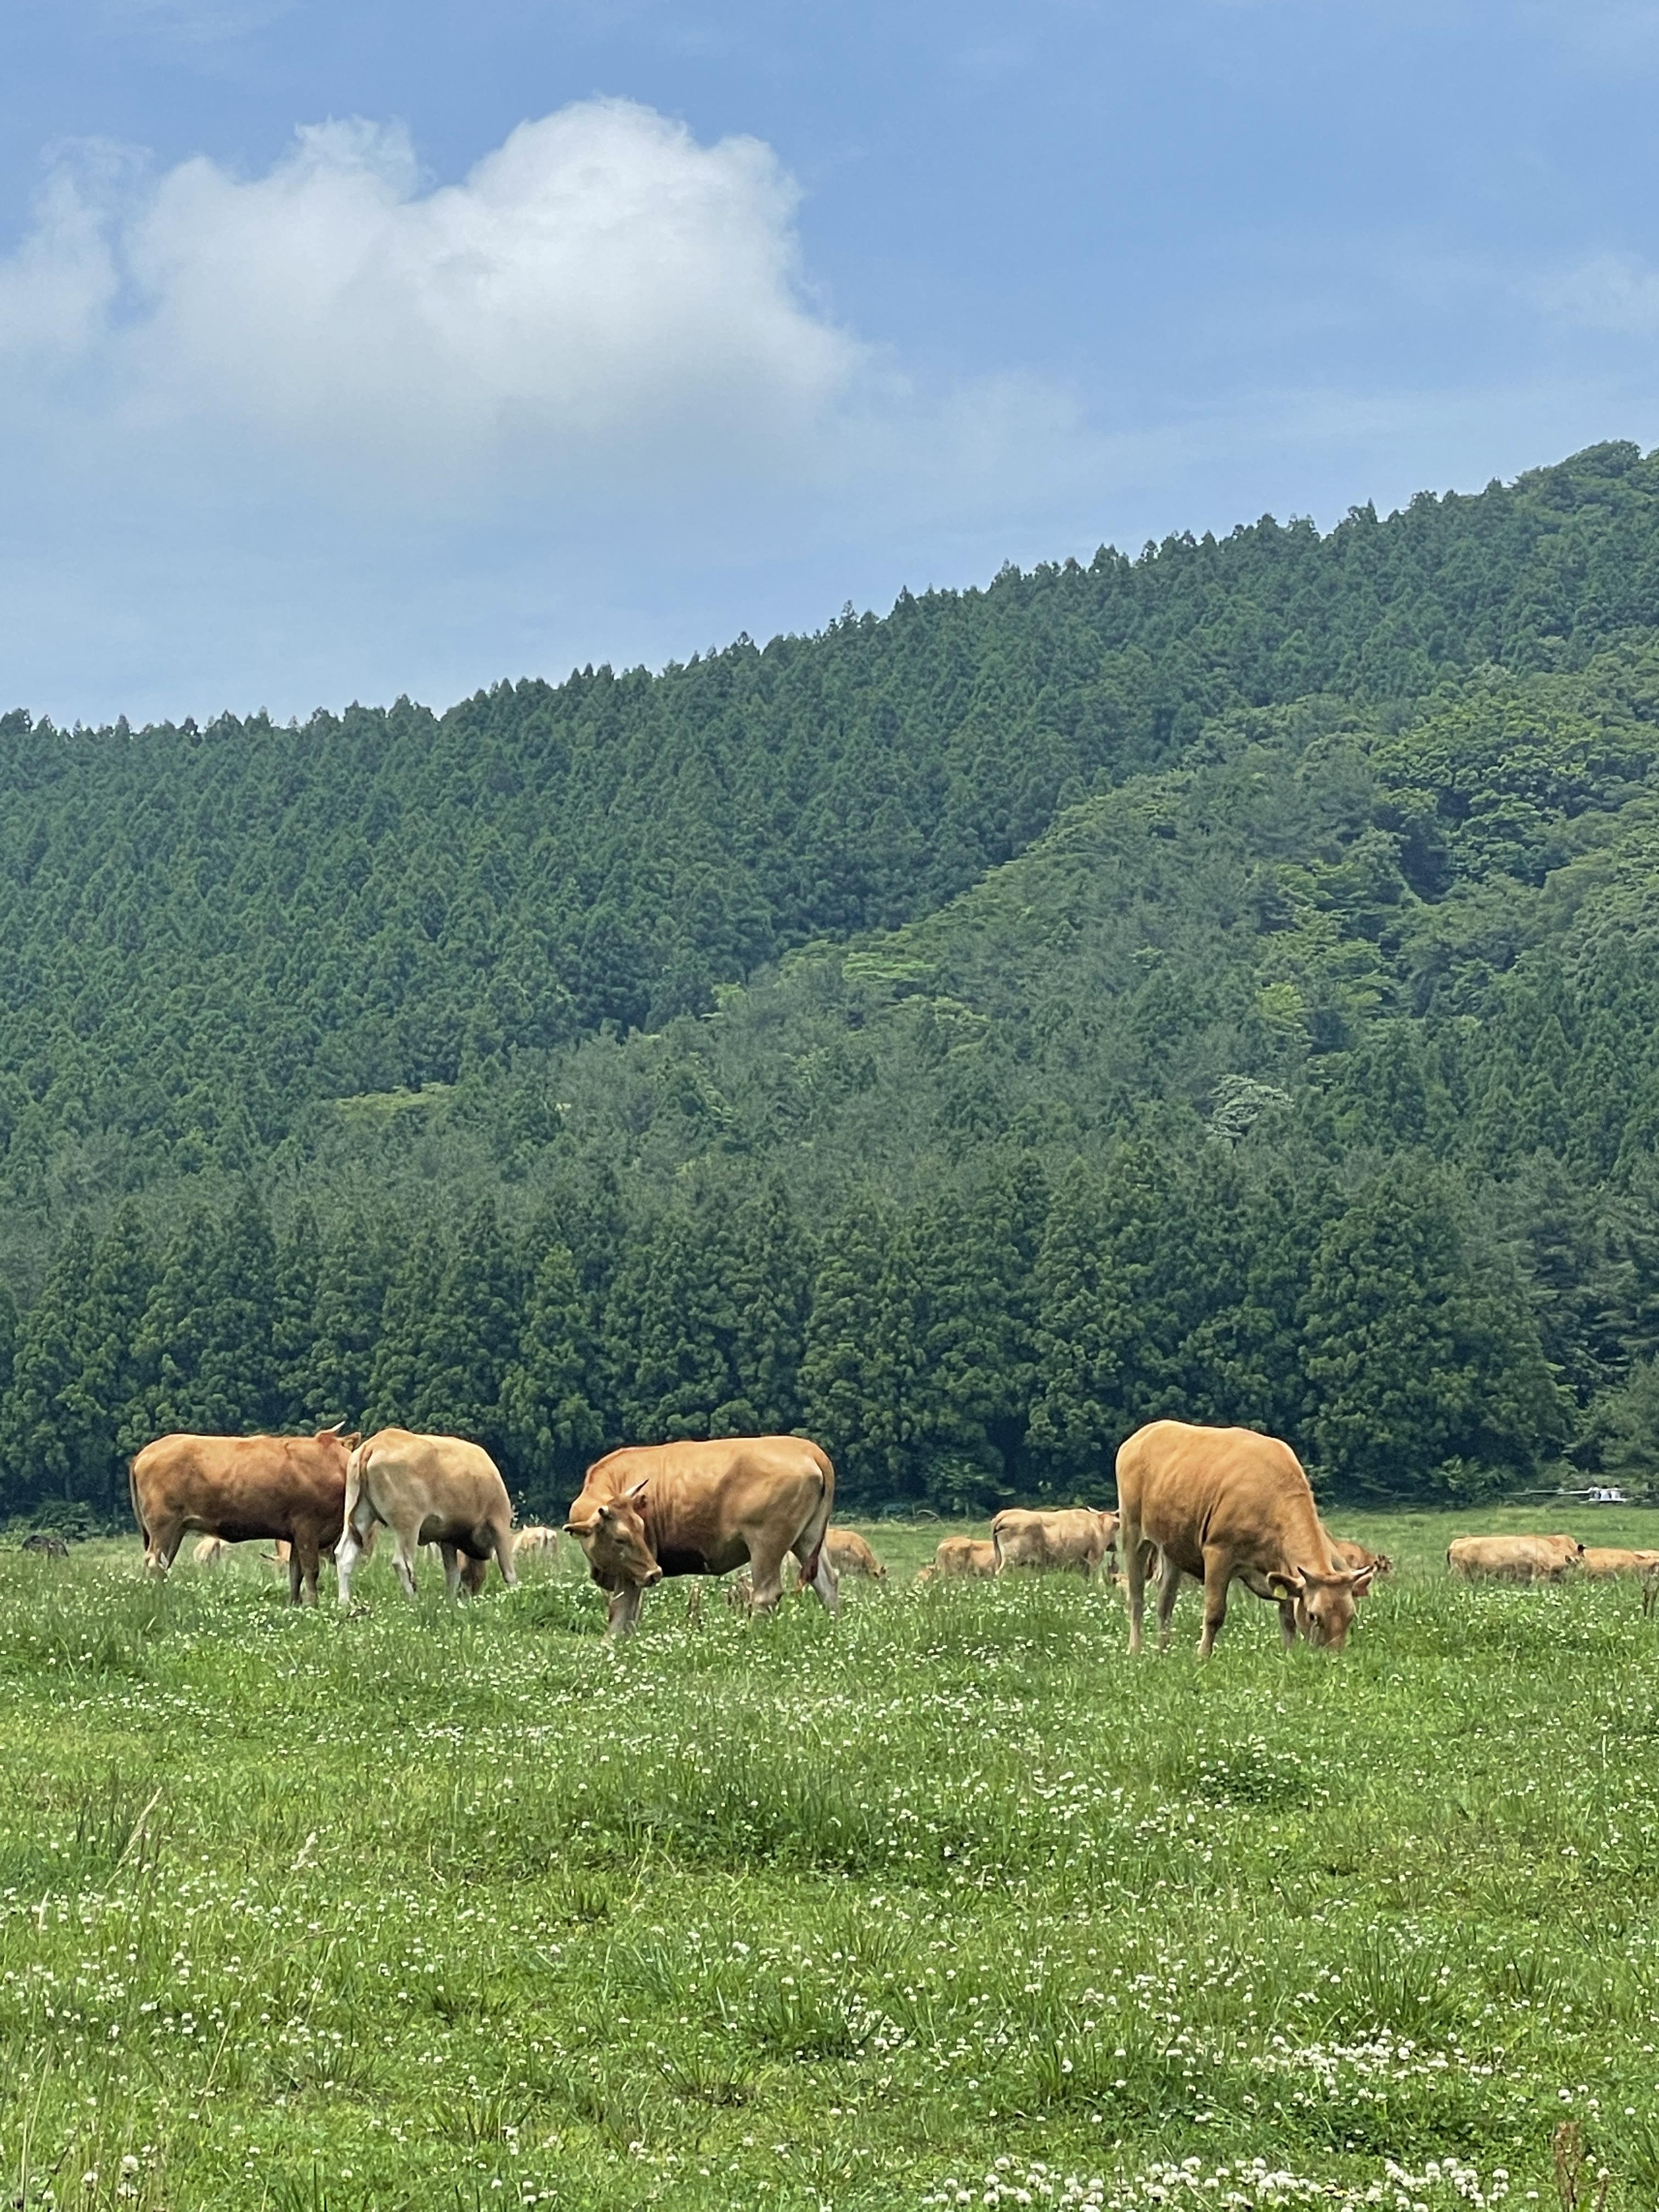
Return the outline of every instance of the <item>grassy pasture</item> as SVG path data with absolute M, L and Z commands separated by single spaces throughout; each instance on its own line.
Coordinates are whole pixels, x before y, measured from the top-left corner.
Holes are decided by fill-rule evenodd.
M 1239 1593 L 1215 1662 L 1197 1667 L 1198 1594 L 1182 1595 L 1175 1656 L 1130 1665 L 1119 1597 L 1069 1578 L 908 1588 L 940 1530 L 871 1529 L 895 1583 L 850 1587 L 838 1625 L 803 1601 L 750 1627 L 710 1593 L 695 1625 L 678 1589 L 653 1594 L 631 1647 L 600 1649 L 601 1605 L 570 1563 L 452 1614 L 434 1573 L 408 1607 L 380 1558 L 363 1573 L 364 1616 L 291 1613 L 251 1546 L 228 1570 L 144 1586 L 133 1546 L 83 1546 L 67 1562 L 0 1556 L 0 2172 L 10 2199 L 72 2208 L 682 2207 L 865 2208 L 1036 2202 L 1140 2208 L 1319 2203 L 1396 2212 L 1556 2202 L 1550 2142 L 1574 2118 L 1619 2210 L 1659 2205 L 1659 1632 L 1631 1586 L 1469 1589 L 1449 1584 L 1441 1554 L 1461 1526 L 1571 1527 L 1588 1541 L 1659 1543 L 1659 1512 L 1331 1518 L 1392 1552 L 1402 1571 L 1368 1601 L 1347 1654 L 1280 1653 L 1273 1610 Z

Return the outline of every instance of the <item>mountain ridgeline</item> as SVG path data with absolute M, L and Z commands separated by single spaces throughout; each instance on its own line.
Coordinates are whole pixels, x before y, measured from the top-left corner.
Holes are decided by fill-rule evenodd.
M 810 1426 L 836 1456 L 849 1501 L 981 1508 L 1014 1496 L 1100 1496 L 1122 1434 L 1160 1413 L 1273 1428 L 1331 1485 L 1381 1498 L 1463 1497 L 1606 1470 L 1644 1484 L 1659 1442 L 1659 461 L 1609 445 L 1481 494 L 1353 514 L 1327 537 L 1297 522 L 1039 569 L 666 670 L 501 686 L 437 718 L 406 703 L 308 722 L 61 732 L 16 713 L 0 723 L 0 1175 L 15 1322 L 0 1292 L 0 1513 L 113 1510 L 125 1454 L 158 1429 L 398 1419 L 477 1435 L 540 1510 L 568 1498 L 587 1456 L 621 1438 Z

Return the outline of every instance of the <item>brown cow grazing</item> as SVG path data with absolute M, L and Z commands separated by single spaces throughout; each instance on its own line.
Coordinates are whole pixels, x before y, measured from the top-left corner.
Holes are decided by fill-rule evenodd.
M 834 1498 L 835 1474 L 830 1458 L 815 1443 L 793 1436 L 671 1443 L 623 1449 L 590 1466 L 564 1528 L 581 1546 L 595 1583 L 608 1593 L 607 1638 L 625 1637 L 636 1624 L 643 1591 L 667 1576 L 725 1574 L 747 1563 L 751 1573 L 754 1612 L 769 1613 L 781 1601 L 782 1559 L 792 1553 L 799 1563 L 801 1583 L 811 1586 L 830 1613 L 838 1610 L 838 1583 L 823 1545 Z
M 395 1538 L 394 1566 L 408 1595 L 416 1595 L 415 1564 L 420 1544 L 436 1543 L 442 1555 L 449 1597 L 454 1599 L 464 1586 L 472 1595 L 482 1584 L 489 1557 L 495 1557 L 508 1587 L 515 1586 L 510 1502 L 498 1468 L 483 1447 L 465 1439 L 386 1427 L 362 1442 L 350 1455 L 342 1531 L 336 1558 L 340 1606 L 349 1606 L 351 1575 L 374 1524 L 389 1526 Z M 463 1553 L 470 1565 L 465 1576 L 460 1563 Z
M 146 1571 L 165 1576 L 186 1532 L 192 1529 L 233 1542 L 278 1538 L 289 1544 L 290 1601 L 316 1603 L 319 1559 L 339 1531 L 344 1505 L 347 1461 L 356 1437 L 342 1436 L 338 1424 L 310 1437 L 262 1436 L 235 1437 L 173 1434 L 146 1445 L 130 1463 L 130 1492 L 133 1510 L 145 1546 Z
M 1046 1571 L 1077 1569 L 1086 1580 L 1096 1575 L 1116 1545 L 1119 1516 L 1110 1511 L 1079 1508 L 1048 1511 L 1008 1509 L 997 1514 L 992 1523 L 992 1540 L 999 1573 L 1012 1567 Z
M 831 1527 L 825 1532 L 824 1552 L 838 1579 L 862 1577 L 882 1582 L 887 1578 L 887 1571 L 864 1538 L 853 1529 Z
M 559 1542 L 559 1532 L 552 1527 L 534 1524 L 520 1528 L 515 1533 L 514 1545 L 515 1562 L 535 1559 L 550 1565 L 556 1564 Z
M 1371 1569 L 1374 1578 L 1380 1579 L 1393 1574 L 1394 1564 L 1389 1555 L 1373 1551 L 1357 1540 L 1335 1537 L 1327 1529 L 1326 1535 L 1333 1565 L 1353 1570 Z
M 1486 1579 L 1530 1583 L 1540 1581 L 1559 1581 L 1581 1565 L 1584 1547 L 1568 1534 L 1544 1535 L 1498 1535 L 1463 1537 L 1455 1540 L 1447 1549 L 1449 1571 L 1462 1579 Z
M 1224 1621 L 1229 1587 L 1235 1579 L 1278 1605 L 1287 1644 L 1299 1630 L 1309 1643 L 1340 1650 L 1375 1570 L 1335 1568 L 1304 1469 L 1287 1443 L 1249 1430 L 1208 1428 L 1164 1419 L 1145 1426 L 1125 1442 L 1117 1454 L 1121 1548 L 1128 1577 L 1131 1652 L 1141 1650 L 1146 1571 L 1153 1549 L 1159 1554 L 1158 1644 L 1164 1650 L 1182 1574 L 1203 1582 L 1206 1610 L 1199 1656 L 1207 1658 Z
M 1583 1573 L 1590 1578 L 1644 1577 L 1653 1569 L 1659 1569 L 1659 1551 L 1594 1547 L 1584 1548 L 1579 1563 Z
M 922 1572 L 940 1578 L 991 1578 L 997 1573 L 997 1554 L 993 1541 L 954 1535 L 941 1540 L 937 1546 L 932 1569 Z

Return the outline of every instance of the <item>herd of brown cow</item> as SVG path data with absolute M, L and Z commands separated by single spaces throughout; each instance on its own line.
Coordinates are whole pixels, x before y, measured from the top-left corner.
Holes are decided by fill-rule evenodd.
M 1096 1577 L 1115 1554 L 1127 1589 L 1130 1650 L 1141 1650 L 1146 1579 L 1156 1574 L 1160 1650 L 1184 1579 L 1200 1584 L 1205 1600 L 1200 1656 L 1212 1650 L 1235 1581 L 1279 1607 L 1282 1639 L 1341 1650 L 1363 1595 L 1391 1562 L 1324 1528 L 1304 1472 L 1288 1444 L 1256 1432 L 1158 1420 L 1135 1432 L 1117 1453 L 1119 1510 L 1001 1511 L 987 1541 L 947 1536 L 921 1577 L 994 1577 L 1014 1570 L 1073 1570 Z M 480 1588 L 493 1557 L 509 1587 L 516 1582 L 515 1559 L 557 1547 L 553 1528 L 513 1529 L 511 1504 L 498 1468 L 478 1444 L 390 1427 L 364 1439 L 335 1426 L 308 1437 L 167 1436 L 143 1449 L 130 1466 L 131 1494 L 149 1572 L 166 1574 L 186 1532 L 200 1532 L 196 1557 L 210 1562 L 231 1542 L 271 1540 L 288 1566 L 292 1601 L 315 1603 L 319 1559 L 333 1556 L 342 1607 L 349 1606 L 352 1574 L 382 1527 L 391 1531 L 397 1576 L 412 1596 L 420 1547 L 438 1549 L 451 1597 Z M 774 1436 L 624 1448 L 591 1466 L 565 1524 L 608 1599 L 608 1637 L 632 1632 L 645 1591 L 667 1577 L 742 1574 L 745 1607 L 764 1613 L 780 1602 L 787 1561 L 833 1614 L 842 1574 L 885 1575 L 862 1537 L 830 1526 L 836 1475 L 828 1455 L 810 1439 Z M 1447 1559 L 1455 1576 L 1537 1582 L 1577 1573 L 1640 1577 L 1647 1612 L 1659 1597 L 1659 1553 L 1591 1550 L 1565 1535 L 1459 1537 Z

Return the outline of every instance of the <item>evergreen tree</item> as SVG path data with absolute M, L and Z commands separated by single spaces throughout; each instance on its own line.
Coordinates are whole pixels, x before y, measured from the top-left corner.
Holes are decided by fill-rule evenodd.
M 128 1200 L 122 1207 L 94 1251 L 78 1334 L 78 1376 L 64 1398 L 76 1436 L 76 1494 L 105 1517 L 125 1517 L 129 1506 L 125 1464 L 149 1439 L 143 1371 L 137 1349 L 156 1279 L 155 1255 L 137 1203 Z
M 823 1241 L 812 1292 L 800 1370 L 803 1425 L 828 1451 L 837 1469 L 839 1498 L 871 1508 L 890 1495 L 886 1439 L 891 1432 L 890 1390 L 883 1347 L 890 1282 L 887 1261 L 893 1224 L 876 1201 L 867 1195 L 854 1201 L 831 1226 Z
M 516 1478 L 544 1510 L 556 1510 L 579 1491 L 585 1466 L 597 1453 L 605 1437 L 601 1417 L 594 1401 L 596 1348 L 590 1304 L 581 1287 L 574 1256 L 568 1245 L 553 1240 L 545 1244 L 535 1267 L 524 1312 L 518 1355 L 505 1372 L 501 1392 L 501 1419 Z
M 1304 1313 L 1305 1364 L 1313 1396 L 1312 1435 L 1323 1467 L 1338 1480 L 1381 1496 L 1451 1497 L 1475 1494 L 1535 1474 L 1541 1456 L 1565 1438 L 1564 1412 L 1519 1285 L 1498 1259 L 1470 1250 L 1461 1193 L 1432 1164 L 1406 1157 L 1376 1176 L 1328 1226 L 1315 1258 Z
M 3 1440 L 0 1478 L 6 1486 L 0 1498 L 7 1510 L 16 1513 L 49 1493 L 71 1498 L 81 1452 L 82 1425 L 70 1403 L 80 1381 L 83 1321 L 94 1255 L 93 1232 L 83 1216 L 76 1215 L 39 1297 L 18 1329 L 12 1379 L 0 1425 Z
M 408 1232 L 395 1218 L 374 1226 L 360 1211 L 348 1214 L 326 1247 L 316 1289 L 310 1366 L 297 1395 L 297 1422 L 301 1428 L 318 1428 L 343 1419 L 349 1427 L 367 1426 L 373 1372 L 395 1253 L 407 1248 Z M 301 1379 L 290 1368 L 290 1388 Z
M 297 1207 L 278 1248 L 274 1280 L 273 1348 L 275 1364 L 274 1423 L 279 1431 L 301 1431 L 306 1425 L 317 1362 L 318 1306 L 324 1256 L 323 1238 L 314 1207 L 307 1201 Z
M 432 1336 L 432 1320 L 442 1292 L 448 1254 L 436 1224 L 426 1220 L 409 1232 L 386 1290 L 362 1419 L 365 1432 L 387 1425 L 416 1426 L 418 1407 L 440 1350 Z
M 423 1364 L 414 1394 L 412 1425 L 422 1430 L 465 1436 L 496 1453 L 505 1449 L 501 1402 L 503 1381 L 518 1349 L 520 1285 L 517 1267 L 491 1203 L 483 1200 L 463 1221 L 445 1263 L 422 1337 Z

